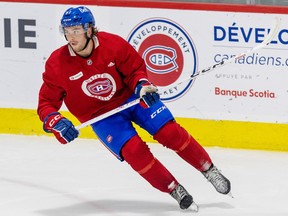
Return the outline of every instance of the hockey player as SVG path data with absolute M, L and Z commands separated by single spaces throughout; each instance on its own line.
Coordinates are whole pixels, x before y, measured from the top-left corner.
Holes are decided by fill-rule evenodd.
M 68 8 L 63 15 L 60 28 L 68 43 L 53 52 L 45 64 L 45 71 L 43 75 L 43 83 L 39 93 L 38 114 L 43 123 L 43 127 L 46 132 L 52 132 L 61 144 L 65 144 L 77 138 L 79 133 L 70 121 L 58 112 L 64 102 L 68 109 L 80 122 L 84 122 L 130 101 L 140 98 L 141 103 L 97 122 L 91 125 L 95 133 L 103 144 L 121 161 L 125 161 L 137 172 L 156 189 L 169 194 L 177 200 L 181 209 L 186 209 L 195 204 L 192 197 L 187 191 L 151 152 L 148 145 L 141 139 L 132 125 L 133 121 L 151 134 L 155 140 L 164 146 L 176 152 L 180 157 L 202 173 L 212 184 L 219 193 L 227 195 L 230 191 L 230 181 L 222 175 L 214 165 L 208 154 L 200 144 L 183 128 L 177 123 L 169 110 L 161 101 L 157 92 L 157 87 L 150 82 L 146 73 L 146 67 L 144 61 L 130 44 L 119 36 L 110 33 L 99 31 L 95 26 L 95 22 L 92 12 L 86 7 Z M 161 110 L 156 115 L 150 116 L 157 110 Z

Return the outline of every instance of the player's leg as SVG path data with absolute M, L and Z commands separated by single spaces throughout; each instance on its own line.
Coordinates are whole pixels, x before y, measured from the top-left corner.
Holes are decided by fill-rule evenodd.
M 123 147 L 121 152 L 124 159 L 127 163 L 147 181 L 155 188 L 163 192 L 168 193 L 177 200 L 181 209 L 187 209 L 193 202 L 193 198 L 185 189 L 164 166 L 160 161 L 155 158 L 151 152 L 147 144 L 141 140 L 141 138 L 137 135 L 133 136 Z
M 135 115 L 133 119 L 136 123 L 149 132 L 154 138 L 156 140 L 163 145 L 175 151 L 182 158 L 198 170 L 210 181 L 217 191 L 224 194 L 229 193 L 231 187 L 228 179 L 223 176 L 213 164 L 211 159 L 206 151 L 186 130 L 176 123 L 172 114 L 166 106 L 160 101 L 148 109 L 144 109 L 139 105 L 134 106 L 134 111 Z
M 153 135 L 153 138 L 163 145 L 175 151 L 185 160 L 193 166 L 200 171 L 206 171 L 210 167 L 212 163 L 210 158 L 206 151 L 199 144 L 193 137 L 188 134 L 186 130 L 181 127 L 176 123 L 172 114 L 164 104 L 160 101 L 148 109 L 143 109 L 140 105 L 136 105 L 134 109 L 136 114 L 134 119 L 136 123 Z
M 204 148 L 183 128 L 179 124 L 174 121 L 169 121 L 161 128 L 160 128 L 156 134 L 154 134 L 153 138 L 166 147 L 173 150 L 182 158 L 194 167 L 201 172 L 208 170 L 211 165 L 212 165 L 212 161 L 210 157 Z
M 231 189 L 231 185 L 229 180 L 214 166 L 210 157 L 204 148 L 183 128 L 179 124 L 174 121 L 169 121 L 156 133 L 154 135 L 154 139 L 161 143 L 168 148 L 173 150 L 182 158 L 202 173 L 212 184 L 218 192 L 224 194 L 228 194 Z
M 146 143 L 142 141 L 140 137 L 137 134 L 130 121 L 126 121 L 130 113 L 122 112 L 92 124 L 92 128 L 99 138 L 100 141 L 121 161 L 125 160 L 128 164 L 156 189 L 171 194 L 171 196 L 177 200 L 181 208 L 185 209 L 189 207 L 193 202 L 192 196 L 178 182 L 172 175 L 152 154 Z

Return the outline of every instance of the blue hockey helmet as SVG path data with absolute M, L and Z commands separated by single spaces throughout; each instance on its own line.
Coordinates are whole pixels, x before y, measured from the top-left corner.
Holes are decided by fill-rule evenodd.
M 68 9 L 65 11 L 61 20 L 61 25 L 62 29 L 66 27 L 81 25 L 82 25 L 86 32 L 89 27 L 90 26 L 95 27 L 95 21 L 94 17 L 92 13 L 87 7 L 81 6 L 80 7 L 74 8 L 72 7 Z

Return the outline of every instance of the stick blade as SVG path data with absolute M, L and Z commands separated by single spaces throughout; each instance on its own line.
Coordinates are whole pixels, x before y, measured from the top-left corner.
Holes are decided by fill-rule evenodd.
M 262 44 L 267 45 L 271 42 L 274 37 L 275 37 L 279 30 L 281 22 L 281 18 L 279 17 L 275 17 L 274 19 L 274 23 L 272 28 L 271 29 L 269 33 L 265 39 L 262 43 Z

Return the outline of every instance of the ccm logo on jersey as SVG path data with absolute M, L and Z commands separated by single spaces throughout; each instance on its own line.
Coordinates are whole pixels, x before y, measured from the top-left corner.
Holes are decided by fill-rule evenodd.
M 154 118 L 164 110 L 168 108 L 165 106 L 163 106 L 159 108 L 154 112 L 150 115 L 151 119 L 153 119 Z

